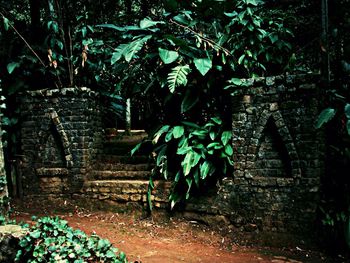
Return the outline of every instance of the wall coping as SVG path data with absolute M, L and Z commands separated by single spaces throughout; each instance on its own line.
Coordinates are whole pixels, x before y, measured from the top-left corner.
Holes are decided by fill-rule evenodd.
M 55 97 L 59 96 L 80 95 L 93 97 L 97 97 L 99 94 L 98 92 L 94 91 L 89 88 L 85 87 L 70 87 L 72 88 L 52 89 L 44 89 L 29 91 L 24 91 L 19 94 L 24 95 L 28 95 L 34 97 Z
M 241 95 L 245 93 L 245 92 L 261 94 L 269 94 L 290 92 L 294 92 L 300 90 L 315 90 L 317 86 L 316 84 L 320 79 L 320 74 L 316 73 L 290 74 L 287 73 L 280 75 L 263 77 L 239 79 L 242 83 L 239 85 L 233 85 L 236 86 L 232 88 L 233 92 L 232 96 Z M 259 90 L 259 88 L 264 88 L 264 90 Z

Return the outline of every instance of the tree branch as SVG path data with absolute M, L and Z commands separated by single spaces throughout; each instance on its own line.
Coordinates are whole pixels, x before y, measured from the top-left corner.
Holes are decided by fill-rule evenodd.
M 18 31 L 12 24 L 9 20 L 8 24 L 22 40 L 26 45 L 39 61 L 41 63 L 44 68 L 46 68 L 46 66 L 42 59 L 39 56 L 33 49 L 31 46 L 26 40 Z M 4 19 L 6 18 L 2 12 L 0 12 L 0 14 L 3 18 Z
M 219 50 L 222 50 L 225 54 L 226 55 L 232 56 L 230 52 L 230 51 L 223 47 L 218 44 L 212 40 L 208 38 L 205 37 L 199 33 L 190 28 L 190 27 L 180 24 L 172 19 L 170 19 L 170 23 L 175 24 L 177 26 L 189 31 L 203 40 L 207 42 L 211 45 L 215 47 Z

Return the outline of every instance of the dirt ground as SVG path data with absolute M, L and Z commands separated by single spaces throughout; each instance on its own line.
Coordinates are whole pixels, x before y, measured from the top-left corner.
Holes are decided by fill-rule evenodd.
M 129 261 L 147 263 L 173 263 L 184 262 L 188 263 L 197 262 L 210 263 L 219 262 L 236 263 L 272 262 L 276 263 L 289 262 L 347 262 L 342 258 L 331 259 L 320 252 L 308 250 L 298 246 L 277 248 L 239 245 L 231 238 L 229 234 L 214 230 L 197 222 L 171 218 L 156 221 L 151 218 L 141 218 L 137 215 L 130 213 L 94 212 L 70 204 L 66 202 L 60 204 L 27 202 L 23 203 L 16 202 L 12 206 L 12 218 L 21 221 L 30 222 L 32 216 L 58 216 L 68 221 L 71 227 L 80 229 L 89 234 L 94 233 L 111 241 L 114 246 L 126 253 Z

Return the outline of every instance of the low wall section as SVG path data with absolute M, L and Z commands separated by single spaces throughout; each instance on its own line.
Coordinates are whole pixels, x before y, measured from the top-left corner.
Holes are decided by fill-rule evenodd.
M 87 88 L 69 88 L 60 90 L 43 90 L 27 92 L 20 95 L 21 119 L 21 135 L 22 159 L 21 170 L 24 195 L 38 195 L 67 196 L 80 190 L 95 158 L 101 147 L 102 129 L 100 106 L 98 94 Z
M 320 179 L 324 170 L 324 140 L 322 132 L 314 129 L 313 125 L 320 110 L 321 104 L 318 85 L 319 75 L 287 75 L 273 77 L 243 80 L 243 85 L 234 89 L 232 101 L 232 126 L 234 154 L 234 174 L 227 175 L 222 181 L 213 195 L 193 199 L 185 206 L 184 215 L 204 220 L 209 217 L 222 219 L 225 224 L 231 224 L 240 229 L 250 231 L 254 230 L 288 232 L 307 228 L 315 222 L 316 210 L 319 200 Z M 30 195 L 49 195 L 55 196 L 75 194 L 74 196 L 88 197 L 84 187 L 91 169 L 92 162 L 100 151 L 102 138 L 101 109 L 97 94 L 87 89 L 64 89 L 64 90 L 28 92 L 21 96 L 23 161 L 22 169 L 24 193 Z M 106 193 L 97 187 L 95 191 L 98 196 L 100 191 L 105 199 L 109 200 L 108 194 L 112 194 L 115 190 L 108 188 Z M 140 198 L 139 203 L 145 206 L 145 198 Z
M 316 210 L 319 200 L 320 179 L 324 171 L 324 140 L 322 132 L 314 128 L 321 104 L 318 83 L 319 77 L 315 75 L 289 75 L 283 76 L 244 80 L 242 86 L 235 89 L 232 102 L 233 106 L 232 121 L 234 156 L 234 174 L 223 179 L 216 194 L 207 200 L 198 199 L 187 205 L 186 210 L 199 213 L 224 215 L 234 226 L 246 230 L 292 231 L 305 229 L 315 223 L 316 215 Z

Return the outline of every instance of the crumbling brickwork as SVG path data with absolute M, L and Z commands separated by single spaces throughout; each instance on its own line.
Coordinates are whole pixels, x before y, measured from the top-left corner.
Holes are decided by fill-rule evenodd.
M 225 177 L 213 195 L 191 200 L 185 207 L 184 214 L 195 216 L 203 221 L 217 219 L 225 224 L 231 224 L 240 229 L 250 231 L 254 230 L 288 232 L 307 228 L 314 223 L 319 199 L 320 179 L 324 170 L 324 140 L 322 131 L 316 130 L 313 125 L 319 113 L 321 104 L 318 85 L 319 75 L 284 75 L 272 77 L 242 80 L 244 85 L 235 88 L 232 100 L 232 125 L 234 156 L 234 172 Z M 135 164 L 120 143 L 113 155 L 101 149 L 102 134 L 101 111 L 97 94 L 87 89 L 66 89 L 59 91 L 46 91 L 28 92 L 21 97 L 23 162 L 22 171 L 25 193 L 56 196 L 70 194 L 74 197 L 110 204 L 126 205 L 130 204 L 145 205 L 149 171 L 151 167 L 143 157 Z M 168 183 L 156 182 L 164 186 L 159 193 L 155 192 L 154 199 L 156 207 L 166 208 Z M 100 166 L 92 166 L 95 159 L 100 161 Z
M 100 148 L 102 135 L 101 109 L 97 93 L 87 88 L 68 88 L 60 90 L 49 90 L 29 91 L 20 95 L 21 119 L 21 143 L 23 159 L 21 166 L 21 171 L 25 195 L 68 195 L 80 190 L 85 179 Z
M 304 229 L 315 222 L 317 205 L 319 200 L 320 179 L 324 169 L 324 142 L 322 132 L 313 128 L 320 109 L 320 98 L 318 94 L 318 75 L 288 75 L 282 76 L 245 80 L 243 87 L 237 87 L 233 101 L 232 129 L 233 133 L 234 161 L 234 173 L 232 177 L 228 176 L 223 181 L 214 200 L 210 203 L 194 202 L 186 207 L 192 211 L 201 211 L 207 213 L 225 215 L 237 227 L 247 230 L 291 231 Z

